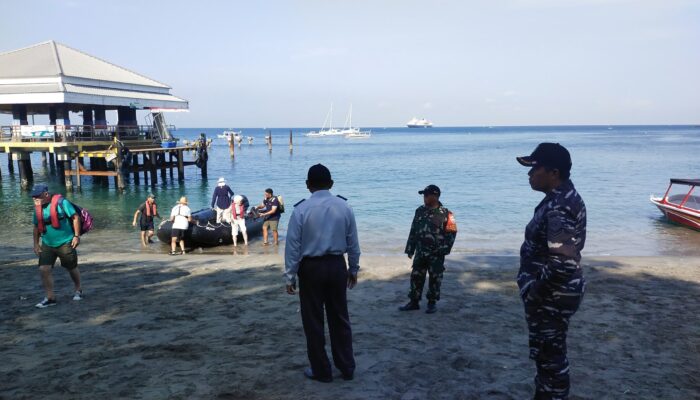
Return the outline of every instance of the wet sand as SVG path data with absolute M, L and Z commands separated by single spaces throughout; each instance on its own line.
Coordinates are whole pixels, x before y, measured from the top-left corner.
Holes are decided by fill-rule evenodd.
M 514 280 L 518 265 L 517 257 L 449 255 L 438 314 L 419 312 L 400 313 L 395 309 L 406 301 L 411 260 L 403 257 L 364 257 L 358 286 L 348 294 L 357 365 L 355 380 L 347 383 L 338 377 L 330 385 L 306 380 L 301 373 L 307 362 L 298 298 L 284 293 L 282 249 L 264 249 L 255 242 L 247 255 L 197 254 L 174 257 L 152 251 L 116 255 L 85 246 L 80 255 L 86 300 L 73 302 L 68 274 L 58 266 L 54 272 L 58 306 L 42 310 L 33 307 L 43 296 L 34 255 L 21 248 L 0 248 L 3 277 L 0 316 L 0 399 L 196 399 L 526 399 L 533 390 L 534 365 L 528 358 L 526 327 Z M 569 342 L 572 371 L 572 399 L 697 399 L 700 386 L 700 258 L 589 258 L 583 259 L 589 284 L 582 308 L 572 319 Z

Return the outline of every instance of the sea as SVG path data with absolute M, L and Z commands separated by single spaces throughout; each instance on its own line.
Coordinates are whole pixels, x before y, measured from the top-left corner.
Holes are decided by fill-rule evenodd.
M 166 245 L 156 244 L 144 250 L 140 246 L 138 229 L 132 226 L 134 212 L 151 191 L 156 195 L 160 213 L 165 216 L 180 196 L 187 196 L 192 210 L 209 207 L 217 179 L 223 176 L 236 194 L 245 194 L 253 205 L 260 203 L 265 189 L 270 188 L 284 199 L 286 210 L 280 225 L 281 240 L 284 241 L 287 223 L 296 203 L 310 196 L 305 184 L 307 169 L 320 162 L 330 169 L 334 183 L 332 193 L 345 197 L 355 211 L 362 252 L 371 255 L 402 255 L 414 211 L 423 201 L 418 191 L 431 183 L 442 189 L 441 202 L 455 214 L 459 230 L 453 252 L 463 254 L 494 255 L 517 255 L 523 239 L 524 230 L 543 194 L 530 189 L 527 169 L 516 162 L 516 156 L 529 155 L 540 142 L 558 142 L 571 152 L 573 163 L 571 178 L 587 205 L 588 225 L 584 256 L 629 256 L 700 255 L 700 232 L 669 223 L 649 200 L 652 194 L 663 195 L 671 178 L 699 178 L 700 126 L 530 126 L 525 127 L 371 128 L 372 136 L 366 139 L 347 139 L 343 137 L 308 138 L 304 134 L 313 128 L 234 128 L 255 139 L 251 145 L 245 139 L 232 158 L 226 141 L 217 137 L 225 128 L 180 128 L 173 133 L 181 140 L 195 140 L 202 132 L 213 141 L 209 152 L 208 177 L 204 178 L 195 166 L 185 167 L 185 181 L 161 180 L 153 187 L 130 182 L 124 192 L 117 191 L 112 178 L 107 185 L 83 178 L 82 189 L 67 193 L 47 167 L 42 167 L 39 154 L 35 153 L 32 160 L 35 183 L 47 183 L 52 191 L 63 193 L 75 203 L 88 209 L 95 216 L 95 229 L 83 238 L 107 251 L 122 252 L 146 251 L 158 253 L 167 251 Z M 10 175 L 5 154 L 0 156 L 0 205 L 4 229 L 0 230 L 0 240 L 4 246 L 31 249 L 32 202 L 27 192 L 20 189 L 17 167 Z M 251 242 L 250 252 L 263 251 L 259 237 Z M 201 252 L 230 252 L 230 247 L 197 250 Z M 272 135 L 272 150 L 265 143 L 265 135 Z M 289 145 L 290 131 L 293 137 L 293 150 Z

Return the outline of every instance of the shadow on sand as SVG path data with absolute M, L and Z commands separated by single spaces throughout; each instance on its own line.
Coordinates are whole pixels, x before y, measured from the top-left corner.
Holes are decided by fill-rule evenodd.
M 421 312 L 398 313 L 395 308 L 406 301 L 409 261 L 391 257 L 384 262 L 405 264 L 398 274 L 374 274 L 369 262 L 357 288 L 348 292 L 358 370 L 354 381 L 323 384 L 305 380 L 300 372 L 307 365 L 305 341 L 298 312 L 298 297 L 283 293 L 282 265 L 235 265 L 237 258 L 191 256 L 172 258 L 162 256 L 143 263 L 123 262 L 100 264 L 88 261 L 81 266 L 87 295 L 83 302 L 71 302 L 69 276 L 58 267 L 55 274 L 59 306 L 40 311 L 32 307 L 42 292 L 33 260 L 3 267 L 3 300 L 0 304 L 0 398 L 66 398 L 361 399 L 524 399 L 531 395 L 534 366 L 528 359 L 526 326 L 514 279 L 519 259 L 512 257 L 456 257 L 449 258 L 438 313 L 431 316 Z M 585 260 L 589 288 L 581 309 L 572 321 L 569 343 L 572 368 L 572 399 L 634 399 L 691 398 L 700 392 L 700 311 L 698 283 L 643 273 L 628 273 L 622 262 Z

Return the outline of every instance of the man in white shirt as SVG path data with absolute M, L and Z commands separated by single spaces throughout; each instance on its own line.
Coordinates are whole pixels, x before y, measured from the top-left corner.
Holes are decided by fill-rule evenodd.
M 192 220 L 191 211 L 187 204 L 188 204 L 187 198 L 184 196 L 180 198 L 178 204 L 171 210 L 170 219 L 173 222 L 171 234 L 171 255 L 185 254 L 185 248 L 184 237 L 189 225 Z M 176 252 L 178 240 L 180 245 L 181 253 Z
M 285 275 L 287 279 L 286 291 L 290 294 L 296 294 L 296 280 L 298 275 L 301 316 L 307 342 L 307 352 L 311 366 L 303 372 L 307 378 L 323 382 L 332 382 L 332 369 L 325 350 L 324 327 L 324 307 L 326 312 L 334 364 L 340 371 L 344 380 L 352 380 L 355 368 L 351 328 L 347 305 L 346 289 L 352 289 L 356 284 L 359 267 L 360 249 L 354 213 L 342 197 L 332 195 L 329 190 L 333 185 L 330 172 L 324 165 L 316 164 L 309 169 L 306 184 L 312 195 L 308 200 L 303 200 L 296 204 L 289 223 L 285 253 Z M 343 256 L 346 252 L 348 256 L 348 266 Z

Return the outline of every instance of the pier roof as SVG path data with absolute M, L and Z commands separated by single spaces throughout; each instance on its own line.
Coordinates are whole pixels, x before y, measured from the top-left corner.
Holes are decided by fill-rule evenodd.
M 121 106 L 128 106 L 141 109 L 158 108 L 188 109 L 188 101 L 170 94 L 169 86 L 140 74 L 54 41 L 48 41 L 28 47 L 0 54 L 0 112 L 10 112 L 13 104 L 27 104 L 29 113 L 43 113 L 48 104 L 102 105 L 109 109 Z

